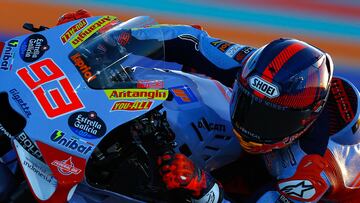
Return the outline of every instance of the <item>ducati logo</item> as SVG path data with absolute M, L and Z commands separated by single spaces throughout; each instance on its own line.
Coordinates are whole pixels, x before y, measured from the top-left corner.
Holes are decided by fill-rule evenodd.
M 270 98 L 274 98 L 279 96 L 280 95 L 278 87 L 275 85 L 266 81 L 258 76 L 253 76 L 249 78 L 249 83 L 251 88 Z

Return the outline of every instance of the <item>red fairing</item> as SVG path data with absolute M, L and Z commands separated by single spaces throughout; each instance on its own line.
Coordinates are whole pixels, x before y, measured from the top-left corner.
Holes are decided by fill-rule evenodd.
M 72 21 L 83 18 L 87 18 L 92 16 L 89 12 L 84 9 L 81 9 L 75 12 L 72 12 L 66 13 L 59 18 L 57 24 L 58 25 L 59 25 Z
M 82 181 L 84 177 L 85 168 L 86 164 L 86 160 L 82 158 L 69 154 L 52 147 L 39 141 L 35 144 L 37 144 L 41 152 L 46 163 L 50 168 L 55 178 L 57 179 L 58 183 L 56 190 L 52 196 L 48 200 L 42 201 L 48 203 L 58 203 L 67 202 L 68 193 L 71 189 Z
M 4 43 L 2 42 L 0 42 L 0 57 L 1 55 L 4 47 Z

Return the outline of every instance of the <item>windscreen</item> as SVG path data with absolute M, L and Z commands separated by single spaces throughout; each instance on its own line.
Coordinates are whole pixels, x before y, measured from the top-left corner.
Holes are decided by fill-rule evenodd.
M 113 23 L 105 29 L 101 29 L 81 44 L 69 54 L 69 58 L 88 85 L 90 87 L 94 89 L 130 88 L 137 81 L 133 81 L 131 74 L 132 67 L 137 66 L 148 66 L 151 62 L 151 67 L 158 68 L 163 68 L 164 52 L 163 40 L 159 39 L 159 37 L 155 40 L 140 40 L 133 36 L 133 33 L 146 28 L 138 27 L 140 19 L 133 19 L 122 23 L 118 22 Z M 162 33 L 158 33 L 157 36 L 162 36 Z

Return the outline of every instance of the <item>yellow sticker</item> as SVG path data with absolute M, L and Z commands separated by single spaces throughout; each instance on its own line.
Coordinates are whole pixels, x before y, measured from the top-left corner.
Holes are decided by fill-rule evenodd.
M 135 101 L 116 101 L 113 105 L 111 109 L 111 111 L 135 111 L 146 110 L 150 109 L 153 103 L 153 101 L 149 100 L 137 100 Z
M 103 17 L 97 20 L 86 27 L 78 34 L 72 39 L 71 38 L 70 43 L 74 49 L 75 48 L 76 48 L 83 42 L 100 29 L 107 25 L 108 24 L 112 21 L 116 19 L 116 17 L 112 16 L 103 16 Z
M 77 32 L 83 29 L 87 24 L 87 23 L 86 19 L 82 19 L 82 20 L 72 26 L 66 30 L 64 34 L 60 37 L 63 44 L 65 44 L 72 36 L 76 34 L 76 32 Z
M 168 90 L 156 89 L 107 89 L 109 90 L 104 90 L 109 100 L 118 100 L 123 99 L 121 100 L 128 99 L 143 99 L 162 100 L 166 100 L 166 97 L 167 99 L 169 93 Z

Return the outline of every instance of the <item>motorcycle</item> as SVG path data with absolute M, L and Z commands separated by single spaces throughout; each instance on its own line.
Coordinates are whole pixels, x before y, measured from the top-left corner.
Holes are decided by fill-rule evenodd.
M 0 198 L 4 201 L 6 197 L 15 186 L 13 178 L 21 176 L 21 170 L 36 200 L 42 202 L 166 202 L 173 198 L 173 194 L 166 190 L 159 176 L 156 163 L 157 156 L 167 152 L 184 154 L 200 167 L 208 171 L 214 171 L 237 159 L 241 153 L 237 140 L 233 134 L 228 105 L 231 95 L 231 89 L 212 79 L 179 71 L 170 63 L 164 61 L 164 45 L 160 43 L 145 44 L 137 47 L 135 52 L 128 52 L 123 46 L 129 38 L 128 30 L 149 26 L 156 26 L 154 20 L 144 16 L 121 22 L 112 16 L 97 16 L 70 22 L 51 28 L 42 27 L 34 28 L 30 23 L 23 26 L 35 33 L 15 37 L 0 45 L 1 60 L 0 83 L 0 133 L 1 141 L 0 178 L 3 182 L 0 187 Z

